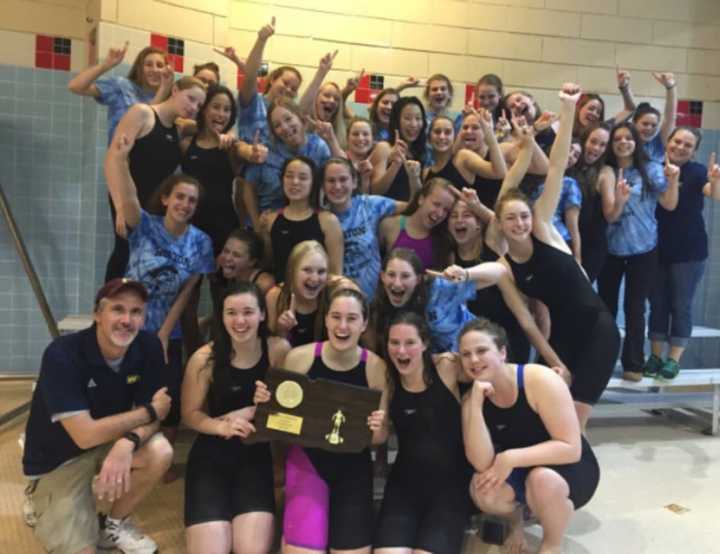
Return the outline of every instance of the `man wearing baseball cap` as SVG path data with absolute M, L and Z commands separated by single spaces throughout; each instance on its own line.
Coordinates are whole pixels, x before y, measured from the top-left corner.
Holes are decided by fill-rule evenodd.
M 35 534 L 49 552 L 93 554 L 97 548 L 117 549 L 127 554 L 150 554 L 158 551 L 155 542 L 141 533 L 127 517 L 162 477 L 172 461 L 172 447 L 158 430 L 159 424 L 169 411 L 171 401 L 166 388 L 166 369 L 161 343 L 155 335 L 141 330 L 144 321 L 147 292 L 142 284 L 131 279 L 117 278 L 106 283 L 96 294 L 93 326 L 85 330 L 57 338 L 45 350 L 27 424 L 23 468 L 30 481 L 28 488 L 37 519 Z M 106 516 L 101 530 L 95 499 L 105 501 Z

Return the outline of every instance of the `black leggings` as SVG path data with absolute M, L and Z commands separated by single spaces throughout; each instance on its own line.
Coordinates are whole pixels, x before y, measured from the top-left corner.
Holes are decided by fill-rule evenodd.
M 593 405 L 598 401 L 611 377 L 615 366 L 620 345 L 620 336 L 614 317 L 606 310 L 592 308 L 585 312 L 578 310 L 575 326 L 571 327 L 571 322 L 552 322 L 550 344 L 572 374 L 573 380 L 570 390 L 574 400 Z
M 409 469 L 394 466 L 385 488 L 383 501 L 378 520 L 374 544 L 375 548 L 403 547 L 423 550 L 437 554 L 458 554 L 461 550 L 465 530 L 471 510 L 471 503 L 468 492 L 469 486 L 469 477 L 460 481 L 453 476 L 449 479 L 440 479 L 439 475 L 428 479 L 408 479 Z
M 617 317 L 619 289 L 623 276 L 625 277 L 624 306 L 626 336 L 623 344 L 621 358 L 624 371 L 641 372 L 644 363 L 645 319 L 645 306 L 654 282 L 655 275 L 658 267 L 657 250 L 655 249 L 647 253 L 623 257 L 608 255 L 605 265 L 598 279 L 599 294 L 612 313 L 613 317 Z

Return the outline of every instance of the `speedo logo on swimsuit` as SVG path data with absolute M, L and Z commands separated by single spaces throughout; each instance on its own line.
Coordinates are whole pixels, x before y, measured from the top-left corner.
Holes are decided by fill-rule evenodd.
M 97 385 L 95 381 L 91 378 L 88 382 L 87 384 L 87 388 L 93 388 L 97 387 Z
M 168 141 L 173 142 L 175 141 L 175 137 L 174 136 L 170 134 L 166 134 L 165 137 Z
M 232 392 L 236 392 L 242 390 L 242 385 L 238 385 L 236 386 L 232 386 L 230 387 Z
M 405 409 L 404 411 L 406 415 L 411 415 L 415 413 L 416 411 L 416 409 Z
M 526 276 L 525 279 L 526 282 L 530 282 L 534 277 L 534 274 L 530 274 Z
M 505 424 L 498 424 L 497 426 L 496 424 L 496 429 L 499 431 L 505 430 L 504 429 L 508 426 Z
M 128 375 L 127 378 L 127 384 L 133 384 L 140 380 L 140 376 L 136 374 L 132 375 Z

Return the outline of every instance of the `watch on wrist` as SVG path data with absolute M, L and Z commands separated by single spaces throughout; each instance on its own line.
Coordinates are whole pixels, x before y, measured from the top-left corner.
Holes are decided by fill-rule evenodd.
M 141 442 L 140 436 L 136 433 L 131 431 L 123 435 L 123 439 L 124 438 L 130 441 L 134 444 L 133 451 L 134 452 L 135 452 L 139 449 Z
M 145 408 L 149 415 L 150 419 L 149 423 L 151 424 L 158 420 L 158 415 L 151 403 L 146 403 L 141 405 L 143 406 L 141 407 Z

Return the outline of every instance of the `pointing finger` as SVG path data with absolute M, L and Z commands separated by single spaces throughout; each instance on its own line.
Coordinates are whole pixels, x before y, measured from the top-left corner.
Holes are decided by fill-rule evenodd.
M 253 141 L 253 145 L 256 146 L 260 144 L 260 129 L 257 129 L 254 136 Z
M 716 163 L 716 152 L 712 152 L 710 155 L 708 167 L 712 170 Z
M 449 185 L 449 189 L 452 194 L 459 200 L 463 199 L 463 195 L 461 191 L 457 189 L 454 185 Z
M 331 56 L 331 60 L 334 60 L 337 55 L 339 51 L 337 48 L 332 54 Z
M 274 27 L 275 27 L 276 23 L 276 18 L 274 15 L 271 19 L 271 26 Z
M 295 294 L 293 293 L 291 293 L 290 304 L 289 309 L 294 315 L 296 308 L 296 301 Z
M 623 180 L 623 169 L 621 168 L 619 169 L 618 178 L 618 183 L 622 182 Z

